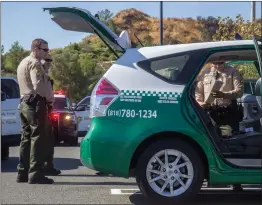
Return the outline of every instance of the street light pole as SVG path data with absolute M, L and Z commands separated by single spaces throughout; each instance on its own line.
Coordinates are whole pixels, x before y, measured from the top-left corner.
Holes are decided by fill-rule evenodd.
M 160 1 L 160 44 L 163 45 L 163 3 L 164 2 Z
M 253 1 L 251 3 L 251 21 L 250 19 L 251 22 L 255 21 L 256 17 L 256 3 L 257 2 Z

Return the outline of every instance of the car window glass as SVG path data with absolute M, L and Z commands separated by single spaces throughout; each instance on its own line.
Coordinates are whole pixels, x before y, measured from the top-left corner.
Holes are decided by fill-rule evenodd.
M 6 93 L 6 98 L 9 99 L 20 98 L 19 88 L 17 83 L 14 80 L 10 79 L 1 79 L 1 91 L 5 93 Z
M 183 69 L 189 58 L 189 56 L 187 55 L 181 55 L 183 56 L 179 56 L 168 58 L 162 59 L 154 61 L 151 62 L 151 67 L 150 65 L 151 71 L 152 71 L 161 76 L 169 80 L 174 81 L 177 79 L 182 69 Z
M 254 63 L 240 62 L 240 63 L 229 65 L 233 67 L 234 67 L 240 72 L 243 77 L 244 81 L 244 93 L 249 94 L 251 94 L 253 89 L 254 92 L 256 82 L 259 78 L 259 74 L 257 69 Z M 251 87 L 250 85 L 251 83 Z
M 90 97 L 85 98 L 81 103 L 80 101 L 79 105 L 90 105 Z
M 67 102 L 66 98 L 55 98 L 54 105 L 54 109 L 65 109 L 67 106 Z

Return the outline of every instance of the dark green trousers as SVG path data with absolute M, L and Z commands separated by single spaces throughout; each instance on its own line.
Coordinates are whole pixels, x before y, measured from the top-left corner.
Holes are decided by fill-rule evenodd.
M 50 169 L 54 168 L 53 162 L 54 156 L 54 144 L 55 144 L 53 132 L 53 128 L 50 120 L 49 119 L 48 117 L 47 119 L 47 134 L 46 138 L 47 146 L 47 154 L 45 164 L 45 168 Z
M 39 178 L 44 176 L 42 169 L 45 161 L 46 155 L 46 140 L 47 116 L 46 103 L 42 102 L 35 106 L 26 104 L 25 102 L 22 102 L 20 106 L 20 114 L 22 127 L 22 131 L 20 147 L 20 155 L 18 167 L 18 174 L 24 175 L 28 175 L 29 179 Z

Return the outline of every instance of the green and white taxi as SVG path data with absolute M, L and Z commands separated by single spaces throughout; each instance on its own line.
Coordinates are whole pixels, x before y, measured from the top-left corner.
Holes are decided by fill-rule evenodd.
M 91 95 L 90 107 L 91 127 L 81 143 L 80 160 L 86 167 L 103 172 L 126 178 L 135 176 L 138 186 L 143 194 L 151 198 L 176 202 L 183 202 L 197 194 L 200 190 L 204 180 L 213 185 L 248 184 L 261 184 L 262 180 L 261 168 L 262 133 L 251 129 L 246 133 L 232 136 L 224 140 L 219 134 L 208 116 L 197 104 L 194 97 L 194 90 L 197 77 L 204 65 L 217 60 L 226 62 L 237 61 L 251 61 L 255 62 L 257 73 L 261 77 L 261 39 L 212 42 L 132 48 L 127 32 L 124 31 L 118 36 L 86 10 L 74 8 L 58 7 L 60 8 L 45 8 L 51 13 L 51 19 L 64 29 L 67 30 L 97 34 L 118 58 L 97 84 Z M 261 78 L 258 78 L 256 84 L 254 93 L 260 106 L 262 92 Z M 122 55 L 118 57 L 121 51 Z

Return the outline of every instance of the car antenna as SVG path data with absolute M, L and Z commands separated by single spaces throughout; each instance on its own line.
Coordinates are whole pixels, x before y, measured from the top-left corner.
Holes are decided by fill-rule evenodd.
M 143 48 L 144 46 L 135 33 L 134 34 L 134 35 L 139 42 L 142 46 Z

